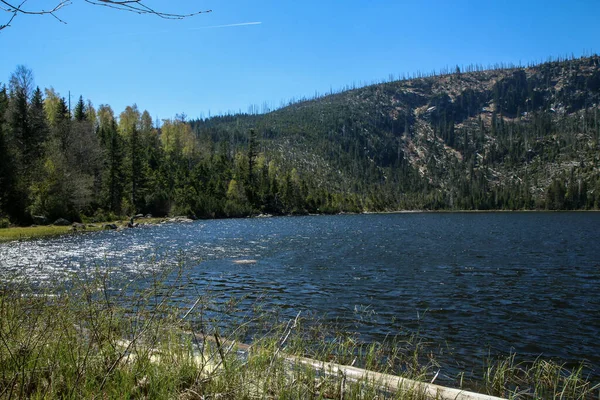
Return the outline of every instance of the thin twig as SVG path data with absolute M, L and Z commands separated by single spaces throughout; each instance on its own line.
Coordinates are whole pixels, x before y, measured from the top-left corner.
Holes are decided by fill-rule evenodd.
M 200 301 L 201 301 L 202 297 L 198 297 L 198 298 L 194 304 L 179 321 L 180 323 L 184 321 L 191 312 L 193 311 Z
M 179 20 L 192 17 L 198 15 L 212 12 L 212 10 L 197 11 L 189 13 L 174 13 L 157 10 L 146 5 L 143 0 L 84 0 L 86 3 L 97 6 L 102 6 L 113 9 L 130 12 L 142 15 L 153 15 L 164 19 Z M 6 24 L 0 25 L 0 31 L 10 26 L 15 17 L 20 14 L 27 15 L 50 15 L 60 22 L 66 25 L 66 21 L 62 20 L 56 13 L 63 8 L 72 5 L 72 0 L 59 0 L 53 8 L 49 9 L 40 9 L 34 10 L 23 8 L 27 0 L 23 0 L 19 5 L 10 3 L 6 0 L 0 0 L 0 10 L 12 14 Z
M 283 338 L 280 342 L 271 360 L 266 376 L 268 377 L 270 374 L 275 361 L 288 338 L 294 328 L 296 328 L 301 311 L 299 311 L 297 315 L 293 321 L 293 323 L 290 327 L 291 320 L 287 322 L 286 328 L 287 332 Z

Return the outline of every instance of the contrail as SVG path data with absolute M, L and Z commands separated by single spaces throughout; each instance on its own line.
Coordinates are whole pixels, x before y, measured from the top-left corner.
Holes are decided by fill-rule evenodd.
M 219 28 L 234 27 L 244 26 L 255 25 L 259 25 L 263 23 L 261 22 L 245 22 L 241 23 L 238 23 L 221 25 L 207 26 L 200 27 L 196 28 L 191 28 L 190 30 L 211 29 Z
M 187 31 L 192 31 L 208 29 L 213 29 L 233 27 L 247 26 L 256 25 L 261 25 L 262 22 L 257 21 L 255 22 L 248 22 L 228 24 L 220 25 L 208 26 L 204 26 L 179 30 L 180 32 Z M 143 35 L 148 35 L 161 33 L 167 33 L 178 32 L 178 30 L 157 30 L 159 31 L 143 32 L 132 32 L 114 33 L 97 37 L 97 38 L 118 37 L 138 36 Z M 69 39 L 75 39 L 72 37 L 66 37 L 64 38 L 50 39 L 55 41 L 59 40 L 61 41 Z M 77 39 L 85 39 L 96 38 L 93 36 L 85 38 L 81 37 L 74 38 Z

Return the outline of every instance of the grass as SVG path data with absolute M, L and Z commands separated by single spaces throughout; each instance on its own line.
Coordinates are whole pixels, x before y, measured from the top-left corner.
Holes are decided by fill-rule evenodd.
M 200 293 L 192 303 L 181 302 L 188 290 L 181 263 L 176 269 L 155 268 L 142 278 L 132 281 L 101 270 L 82 271 L 61 285 L 44 288 L 27 283 L 26 277 L 15 277 L 0 284 L 0 399 L 27 398 L 133 398 L 217 399 L 296 398 L 374 399 L 378 398 L 425 399 L 421 390 L 409 389 L 397 394 L 383 391 L 369 379 L 354 381 L 341 374 L 331 376 L 294 362 L 295 355 L 398 375 L 421 381 L 432 381 L 440 367 L 418 336 L 392 339 L 383 343 L 363 344 L 353 334 L 333 333 L 329 328 L 298 316 L 291 320 L 274 321 L 273 316 L 263 310 L 255 314 L 248 312 L 232 326 L 230 316 L 239 314 L 235 301 L 217 301 Z M 482 392 L 509 398 L 579 399 L 598 398 L 598 389 L 585 379 L 582 368 L 570 370 L 561 365 L 541 359 L 528 363 L 517 363 L 513 354 L 507 358 L 489 361 L 480 379 L 470 383 L 456 382 L 456 386 L 471 385 Z M 254 338 L 249 348 L 237 345 L 250 337 Z
M 0 242 L 46 238 L 76 233 L 100 231 L 106 229 L 103 227 L 107 224 L 113 224 L 123 228 L 127 227 L 128 220 L 118 220 L 120 221 L 107 222 L 90 224 L 86 224 L 86 230 L 74 230 L 72 226 L 66 226 L 44 225 L 25 227 L 9 227 L 0 229 Z M 149 218 L 136 220 L 140 225 L 151 224 L 156 224 L 165 220 L 165 218 Z
M 71 226 L 58 226 L 50 225 L 48 226 L 22 227 L 12 227 L 0 229 L 0 241 L 11 241 L 25 239 L 29 239 L 55 236 L 67 234 L 72 232 Z
M 600 384 L 593 385 L 586 377 L 583 363 L 574 368 L 570 368 L 563 364 L 539 358 L 528 362 L 515 362 L 515 353 L 508 356 L 487 362 L 482 381 L 479 383 L 480 389 L 488 393 L 509 398 L 560 399 L 596 399 L 600 397 Z

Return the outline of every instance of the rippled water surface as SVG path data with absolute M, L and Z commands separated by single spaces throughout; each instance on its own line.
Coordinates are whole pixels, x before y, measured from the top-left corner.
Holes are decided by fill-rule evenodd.
M 406 329 L 419 330 L 421 336 L 440 346 L 448 346 L 453 352 L 451 362 L 461 365 L 480 360 L 488 353 L 515 351 L 522 355 L 554 357 L 566 362 L 588 360 L 598 376 L 600 365 L 600 213 L 410 213 L 382 215 L 359 215 L 201 221 L 188 224 L 169 224 L 117 232 L 111 231 L 51 239 L 0 245 L 0 274 L 6 277 L 16 270 L 27 268 L 29 277 L 40 281 L 65 276 L 86 266 L 113 264 L 124 273 L 145 267 L 151 254 L 175 260 L 182 251 L 194 283 L 231 296 L 245 296 L 248 302 L 266 294 L 268 304 L 281 307 L 292 316 L 302 310 L 336 320 L 360 332 L 365 340 L 378 340 Z M 236 264 L 241 259 L 257 260 L 255 264 Z

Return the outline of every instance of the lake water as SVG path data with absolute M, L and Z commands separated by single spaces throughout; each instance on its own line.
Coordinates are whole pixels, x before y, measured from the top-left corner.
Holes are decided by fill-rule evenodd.
M 8 276 L 15 270 L 26 268 L 31 279 L 41 282 L 77 271 L 84 266 L 115 264 L 123 274 L 145 268 L 150 255 L 157 254 L 166 259 L 175 259 L 183 252 L 192 284 L 200 288 L 208 287 L 216 295 L 244 297 L 244 302 L 251 305 L 261 297 L 268 307 L 279 307 L 285 315 L 294 316 L 299 311 L 336 321 L 351 330 L 356 330 L 365 341 L 381 340 L 389 335 L 418 330 L 422 338 L 438 346 L 450 349 L 447 362 L 458 369 L 480 361 L 488 354 L 503 354 L 514 351 L 524 358 L 542 356 L 568 362 L 588 361 L 595 377 L 600 373 L 600 213 L 408 213 L 392 214 L 293 217 L 199 221 L 188 224 L 167 224 L 117 232 L 111 231 L 0 245 L 0 274 Z M 241 259 L 257 260 L 255 264 L 236 264 Z

